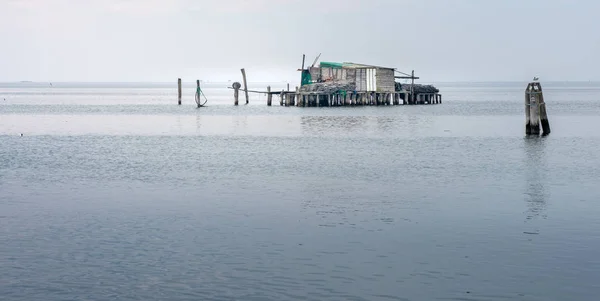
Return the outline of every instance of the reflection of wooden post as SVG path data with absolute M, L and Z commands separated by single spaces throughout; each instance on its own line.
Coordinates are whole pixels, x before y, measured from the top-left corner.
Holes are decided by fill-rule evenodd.
M 181 98 L 182 100 L 182 83 L 181 78 L 178 78 L 178 105 L 181 105 L 182 101 Z
M 267 88 L 267 105 L 270 106 L 272 105 L 272 99 L 271 88 L 269 85 Z
M 243 68 L 242 67 L 241 72 L 243 77 L 243 81 L 245 94 L 246 104 L 250 103 L 249 102 L 248 88 L 247 83 L 245 69 Z

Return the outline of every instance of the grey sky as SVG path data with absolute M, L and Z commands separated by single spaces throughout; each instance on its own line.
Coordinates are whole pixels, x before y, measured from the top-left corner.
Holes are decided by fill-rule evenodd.
M 600 22 L 596 16 L 600 9 L 600 1 L 588 0 L 573 1 L 561 0 L 329 0 L 170 0 L 0 0 L 0 81 L 171 81 L 175 78 L 217 80 L 239 79 L 239 68 L 246 67 L 250 81 L 297 80 L 302 54 L 306 53 L 309 64 L 319 52 L 323 61 L 348 61 L 392 66 L 404 71 L 414 70 L 426 81 L 457 81 L 526 80 L 538 75 L 543 80 L 600 80 L 600 33 Z

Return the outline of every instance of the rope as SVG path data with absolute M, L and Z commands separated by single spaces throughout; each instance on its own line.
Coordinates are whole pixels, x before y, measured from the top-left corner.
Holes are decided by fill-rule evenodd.
M 201 107 L 205 105 L 208 101 L 206 97 L 202 91 L 200 87 L 201 86 L 198 86 L 195 95 L 195 100 L 199 107 Z M 200 104 L 201 99 L 200 96 L 201 94 L 204 97 L 205 101 L 203 104 Z

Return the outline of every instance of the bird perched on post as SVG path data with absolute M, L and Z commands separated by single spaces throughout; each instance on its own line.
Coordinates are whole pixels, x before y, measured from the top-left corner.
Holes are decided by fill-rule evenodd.
M 534 77 L 533 80 L 535 82 L 539 81 L 539 77 Z

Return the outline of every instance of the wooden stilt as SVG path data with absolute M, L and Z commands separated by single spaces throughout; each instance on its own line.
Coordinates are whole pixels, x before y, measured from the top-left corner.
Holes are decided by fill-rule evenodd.
M 272 104 L 272 99 L 271 88 L 269 85 L 267 88 L 267 106 L 271 106 Z
M 182 103 L 182 83 L 181 78 L 178 78 L 178 105 L 181 105 Z

